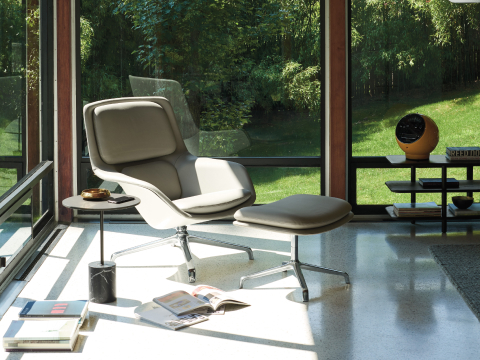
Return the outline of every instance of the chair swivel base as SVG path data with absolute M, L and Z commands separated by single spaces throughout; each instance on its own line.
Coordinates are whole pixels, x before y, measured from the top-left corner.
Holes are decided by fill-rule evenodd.
M 306 270 L 343 276 L 345 280 L 346 284 L 350 284 L 349 275 L 345 272 L 314 265 L 303 263 L 298 260 L 298 235 L 292 235 L 291 244 L 292 249 L 291 260 L 282 263 L 282 265 L 265 270 L 256 273 L 241 277 L 239 289 L 242 289 L 245 281 L 249 279 L 257 278 L 273 274 L 290 270 L 293 270 L 302 290 L 303 302 L 309 302 L 309 294 L 307 285 L 302 272 L 302 269 Z
M 252 248 L 245 246 L 197 236 L 188 234 L 186 226 L 181 226 L 176 228 L 176 234 L 167 238 L 162 238 L 140 245 L 113 253 L 111 257 L 110 261 L 115 261 L 118 257 L 162 246 L 171 244 L 181 249 L 184 255 L 187 266 L 187 274 L 190 283 L 194 283 L 196 280 L 196 271 L 189 245 L 189 243 L 197 243 L 245 251 L 248 255 L 250 260 L 254 260 Z

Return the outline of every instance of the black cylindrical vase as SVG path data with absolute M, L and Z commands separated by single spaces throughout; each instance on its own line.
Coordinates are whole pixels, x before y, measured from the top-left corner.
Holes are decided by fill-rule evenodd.
M 96 303 L 108 303 L 116 301 L 116 266 L 115 262 L 107 261 L 102 265 L 100 261 L 89 263 L 89 277 L 90 281 L 89 290 L 89 301 Z

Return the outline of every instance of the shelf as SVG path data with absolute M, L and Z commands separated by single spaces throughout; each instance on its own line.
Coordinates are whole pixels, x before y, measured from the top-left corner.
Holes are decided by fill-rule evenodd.
M 397 167 L 411 167 L 413 166 L 417 168 L 436 168 L 444 166 L 451 167 L 480 166 L 480 160 L 448 160 L 445 155 L 430 155 L 429 160 L 407 160 L 405 155 L 390 155 L 386 157 L 389 162 Z
M 402 220 L 434 220 L 438 221 L 441 220 L 441 216 L 423 216 L 399 217 L 395 215 L 393 210 L 393 206 L 389 206 L 385 208 L 387 212 L 390 216 L 393 219 L 401 221 Z M 449 220 L 456 219 L 460 220 L 475 219 L 480 219 L 480 216 L 475 215 L 475 216 L 470 215 L 466 216 L 454 216 L 452 212 L 448 210 L 447 211 L 447 217 Z
M 384 184 L 386 184 L 390 191 L 397 193 L 442 193 L 442 189 L 438 188 L 424 188 L 416 182 L 413 183 L 409 181 L 388 181 Z M 480 192 L 480 180 L 459 180 L 459 188 L 447 188 L 445 192 Z
M 385 183 L 391 192 L 398 193 L 411 193 L 411 202 L 415 202 L 417 193 L 438 193 L 442 194 L 442 216 L 425 216 L 397 217 L 393 212 L 393 206 L 386 207 L 386 210 L 392 219 L 410 221 L 432 220 L 441 221 L 442 225 L 442 233 L 446 233 L 447 229 L 447 221 L 456 221 L 454 220 L 464 221 L 468 219 L 480 219 L 480 216 L 468 216 L 456 217 L 446 208 L 446 198 L 448 193 L 467 193 L 480 192 L 480 180 L 473 180 L 473 168 L 480 165 L 480 160 L 448 160 L 445 155 L 430 155 L 428 160 L 407 160 L 405 155 L 390 155 L 386 158 L 394 168 L 411 168 L 411 181 L 388 181 Z M 442 168 L 442 179 L 448 178 L 447 169 L 454 167 L 463 167 L 467 169 L 467 180 L 459 180 L 459 188 L 447 188 L 444 190 L 440 188 L 423 188 L 416 180 L 416 168 Z

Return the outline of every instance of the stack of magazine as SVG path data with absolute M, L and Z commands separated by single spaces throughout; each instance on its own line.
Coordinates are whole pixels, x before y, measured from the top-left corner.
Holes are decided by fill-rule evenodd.
M 63 350 L 72 351 L 75 345 L 79 333 L 79 329 L 83 323 L 88 313 L 88 300 L 64 301 L 54 301 L 46 300 L 44 301 L 29 301 L 19 313 L 19 320 L 12 321 L 3 338 L 3 346 L 6 351 L 16 351 Z
M 398 217 L 430 217 L 441 216 L 441 207 L 434 202 L 426 202 L 424 203 L 394 203 L 393 206 L 394 214 Z
M 191 293 L 181 290 L 175 291 L 162 296 L 156 297 L 150 302 L 143 304 L 135 309 L 135 317 L 176 330 L 208 320 L 208 315 L 223 315 L 225 312 L 225 305 L 230 304 L 243 305 L 248 306 L 249 304 L 234 298 L 220 289 L 206 285 L 202 285 L 195 288 Z

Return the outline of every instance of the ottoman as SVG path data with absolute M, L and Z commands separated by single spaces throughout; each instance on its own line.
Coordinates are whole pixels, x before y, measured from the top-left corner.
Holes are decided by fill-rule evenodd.
M 266 205 L 246 207 L 238 210 L 234 215 L 235 219 L 233 225 L 273 231 L 291 235 L 291 259 L 279 266 L 242 277 L 239 284 L 241 289 L 246 280 L 273 274 L 284 271 L 293 270 L 301 286 L 303 295 L 303 301 L 308 302 L 309 298 L 307 286 L 301 269 L 343 276 L 346 283 L 350 283 L 348 273 L 323 267 L 300 262 L 298 256 L 298 236 L 318 234 L 335 229 L 349 222 L 353 217 L 351 206 L 348 202 L 337 198 L 324 196 L 299 194 L 288 197 Z

